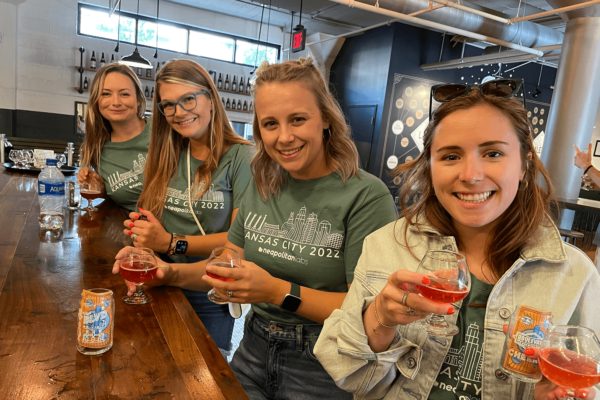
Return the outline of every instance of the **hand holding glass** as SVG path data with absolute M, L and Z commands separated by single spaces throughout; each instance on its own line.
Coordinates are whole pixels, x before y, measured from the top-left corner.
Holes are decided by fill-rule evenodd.
M 85 182 L 81 183 L 80 188 L 80 196 L 86 199 L 88 203 L 87 208 L 81 209 L 89 212 L 97 211 L 97 208 L 93 207 L 92 202 L 95 199 L 100 197 L 101 193 L 99 188 L 98 183 L 92 180 L 91 182 Z
M 594 332 L 590 329 L 584 327 L 563 325 L 551 327 L 546 338 L 542 342 L 539 351 L 539 366 L 544 376 L 553 383 L 566 389 L 568 396 L 576 396 L 575 390 L 589 388 L 600 383 L 600 344 Z
M 218 247 L 213 250 L 207 262 L 207 266 L 211 265 L 213 266 L 231 268 L 241 268 L 241 260 L 238 253 L 233 249 L 225 247 Z M 213 288 L 207 294 L 208 299 L 214 303 L 219 304 L 228 304 L 229 301 L 221 299 L 217 294 Z M 224 281 L 233 281 L 235 279 L 223 277 L 207 271 L 207 275 L 212 278 Z
M 124 279 L 135 284 L 137 290 L 130 296 L 123 296 L 123 302 L 132 305 L 146 304 L 152 301 L 151 296 L 147 295 L 143 288 L 143 283 L 147 282 L 155 278 L 157 271 L 157 263 L 152 250 L 147 248 L 131 248 L 126 251 L 125 257 L 121 260 L 120 273 Z
M 453 303 L 461 300 L 466 297 L 470 289 L 470 274 L 464 256 L 455 252 L 439 250 L 429 250 L 422 259 L 418 267 L 416 272 L 425 274 L 431 282 L 427 285 L 417 286 L 417 289 L 422 296 L 432 301 L 442 303 Z M 453 336 L 460 331 L 456 325 L 448 323 L 442 315 L 434 314 L 430 314 L 426 319 L 417 321 L 416 320 L 415 324 L 430 334 L 440 336 Z

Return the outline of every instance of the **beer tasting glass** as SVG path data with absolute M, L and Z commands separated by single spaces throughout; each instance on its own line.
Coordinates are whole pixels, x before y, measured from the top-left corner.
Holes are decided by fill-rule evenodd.
M 10 150 L 9 154 L 9 158 L 12 162 L 13 161 L 15 169 L 16 168 L 21 168 L 19 164 L 20 164 L 20 155 L 21 151 L 19 150 Z
M 430 280 L 430 284 L 422 286 L 418 285 L 417 289 L 422 296 L 435 302 L 444 303 L 452 303 L 457 302 L 466 297 L 470 289 L 470 275 L 464 255 L 455 252 L 440 250 L 429 250 L 422 259 L 418 267 L 416 272 L 425 274 Z M 444 316 L 432 313 L 425 319 L 414 322 L 423 330 L 433 335 L 450 337 L 456 335 L 459 331 L 457 326 L 446 321 Z
M 58 154 L 59 155 L 56 155 L 57 163 L 57 167 L 59 170 L 62 166 L 66 164 L 66 156 L 63 154 Z
M 158 265 L 153 250 L 146 248 L 129 248 L 121 261 L 120 272 L 124 279 L 135 284 L 136 288 L 135 292 L 130 296 L 123 296 L 123 302 L 127 304 L 134 305 L 146 304 L 152 302 L 152 297 L 146 294 L 143 288 L 144 283 L 155 278 Z
M 101 193 L 97 182 L 94 181 L 90 182 L 85 182 L 81 183 L 80 188 L 80 196 L 86 199 L 88 204 L 86 208 L 82 208 L 81 210 L 90 213 L 93 211 L 97 211 L 97 208 L 93 207 L 92 202 L 95 199 L 100 197 Z
M 211 265 L 219 267 L 237 268 L 241 268 L 241 260 L 238 253 L 233 249 L 225 247 L 218 247 L 213 250 L 207 262 L 207 266 Z M 207 295 L 208 299 L 214 303 L 219 304 L 228 304 L 229 301 L 221 299 L 212 288 Z M 220 276 L 213 273 L 206 272 L 212 278 L 224 281 L 234 281 L 234 279 Z
M 22 150 L 23 160 L 24 168 L 29 169 L 33 166 L 34 162 L 34 155 L 33 150 Z
M 590 329 L 578 326 L 563 325 L 551 327 L 546 338 L 542 341 L 539 351 L 539 366 L 544 376 L 552 382 L 566 389 L 568 396 L 576 396 L 575 391 L 593 386 L 600 383 L 600 344 L 594 332 Z

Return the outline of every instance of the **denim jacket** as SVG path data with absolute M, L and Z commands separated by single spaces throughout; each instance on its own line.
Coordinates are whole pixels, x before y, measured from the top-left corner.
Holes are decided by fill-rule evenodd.
M 367 236 L 363 244 L 363 250 L 355 271 L 355 278 L 341 309 L 335 310 L 327 320 L 314 350 L 316 356 L 338 386 L 354 394 L 354 399 L 427 399 L 451 345 L 452 339 L 426 335 L 411 324 L 398 326 L 393 340 L 387 351 L 375 354 L 369 347 L 363 324 L 362 314 L 386 284 L 389 275 L 399 269 L 416 270 L 420 260 L 428 249 L 458 250 L 454 238 L 442 236 L 421 218 L 420 229 L 435 237 L 422 236 L 413 225 L 407 231 L 408 242 L 415 257 L 397 242 L 404 244 L 404 219 L 400 219 Z M 547 219 L 545 226 L 540 226 L 511 268 L 496 283 L 489 297 L 485 313 L 482 371 L 482 400 L 532 399 L 534 386 L 512 379 L 500 369 L 502 352 L 505 336 L 502 329 L 517 305 L 526 305 L 536 309 L 552 311 L 554 325 L 582 325 L 600 333 L 600 277 L 593 263 L 581 250 L 562 241 L 556 226 Z M 455 323 L 458 315 L 445 316 L 449 322 Z

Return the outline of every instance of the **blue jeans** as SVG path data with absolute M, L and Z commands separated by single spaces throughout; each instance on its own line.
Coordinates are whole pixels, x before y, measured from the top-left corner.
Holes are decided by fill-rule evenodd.
M 207 292 L 204 292 L 182 289 L 183 293 L 205 327 L 218 348 L 225 354 L 231 350 L 231 341 L 235 320 L 230 314 L 228 309 L 228 305 L 218 305 L 207 299 Z M 182 262 L 181 260 L 172 258 L 163 253 L 158 255 L 162 260 L 172 263 Z M 191 256 L 187 258 L 187 262 L 192 263 L 204 260 L 204 258 Z
M 291 399 L 295 400 L 322 399 L 351 400 L 353 395 L 338 388 L 313 354 L 313 349 L 323 326 L 319 324 L 296 325 L 270 321 L 250 311 L 246 317 L 243 339 L 234 355 L 230 366 L 251 400 L 266 399 Z
M 231 340 L 235 321 L 229 312 L 228 305 L 219 305 L 212 302 L 207 298 L 207 292 L 204 292 L 182 289 L 182 291 L 217 346 L 223 351 L 227 352 L 231 350 Z

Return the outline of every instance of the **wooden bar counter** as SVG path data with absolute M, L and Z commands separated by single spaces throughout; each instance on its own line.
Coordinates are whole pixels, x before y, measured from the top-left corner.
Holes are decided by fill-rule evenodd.
M 21 400 L 79 399 L 244 399 L 248 398 L 223 357 L 179 288 L 162 287 L 146 290 L 155 299 L 151 304 L 139 306 L 126 305 L 120 300 L 127 292 L 121 276 L 111 273 L 115 255 L 130 239 L 121 232 L 126 213 L 109 200 L 93 202 L 99 210 L 91 215 L 81 211 L 67 211 L 62 234 L 43 233 L 38 227 L 39 205 L 37 193 L 37 174 L 6 172 L 0 167 L 0 399 Z M 113 291 L 116 305 L 113 348 L 99 356 L 85 356 L 76 351 L 76 339 L 79 303 L 82 289 L 107 288 Z

